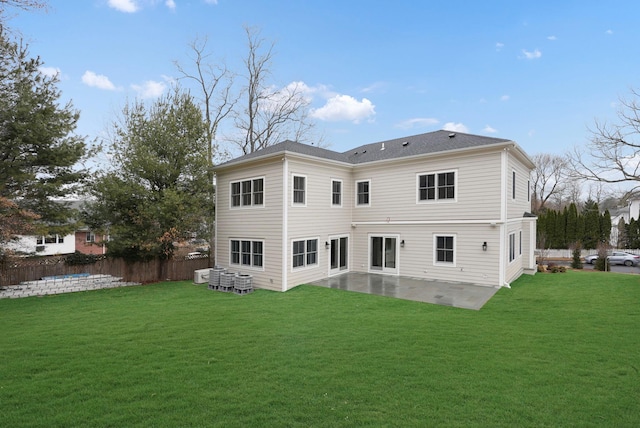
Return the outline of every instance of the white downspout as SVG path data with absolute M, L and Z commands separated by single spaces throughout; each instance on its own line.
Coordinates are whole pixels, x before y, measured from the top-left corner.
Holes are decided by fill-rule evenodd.
M 507 147 L 501 153 L 501 196 L 500 219 L 500 229 L 499 236 L 500 234 L 499 257 L 499 286 L 504 286 L 510 288 L 509 284 L 505 281 L 506 273 L 506 251 L 505 249 L 507 237 L 507 225 L 506 221 L 507 217 L 507 174 L 508 164 Z
M 217 214 L 218 210 L 217 203 L 217 186 L 216 173 L 214 173 L 214 181 L 216 181 L 216 184 L 214 188 L 214 196 L 213 200 L 214 208 L 214 244 L 213 255 L 214 253 L 213 262 L 213 267 L 217 266 L 218 242 L 218 233 Z
M 288 265 L 288 160 L 285 155 L 283 158 L 283 190 L 282 188 L 283 196 L 282 198 L 283 202 L 282 229 L 282 290 L 283 292 L 287 290 L 288 273 L 287 269 Z

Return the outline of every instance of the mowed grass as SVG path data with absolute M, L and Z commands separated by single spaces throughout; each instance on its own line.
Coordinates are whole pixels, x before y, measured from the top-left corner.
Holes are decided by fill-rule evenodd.
M 480 312 L 303 285 L 286 293 L 262 291 L 240 296 L 210 291 L 203 285 L 180 282 L 35 298 L 0 301 L 0 427 L 140 426 L 173 427 L 206 426 L 243 427 L 284 426 L 597 426 L 634 427 L 640 425 L 640 276 L 605 273 L 571 272 L 521 277 L 510 289 L 501 289 Z

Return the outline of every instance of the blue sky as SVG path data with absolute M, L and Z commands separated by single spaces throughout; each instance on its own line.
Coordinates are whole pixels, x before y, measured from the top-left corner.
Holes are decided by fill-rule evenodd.
M 333 150 L 343 151 L 362 144 L 438 130 L 447 129 L 515 140 L 529 153 L 561 153 L 589 140 L 588 128 L 597 119 L 614 120 L 619 98 L 628 96 L 630 88 L 640 88 L 640 1 L 470 1 L 344 0 L 338 1 L 268 0 L 51 0 L 49 12 L 19 12 L 9 23 L 29 42 L 32 55 L 39 55 L 45 63 L 45 72 L 59 72 L 63 100 L 71 100 L 81 114 L 78 131 L 91 139 L 101 136 L 125 104 L 137 97 L 150 101 L 169 89 L 169 82 L 178 76 L 173 60 L 188 65 L 188 44 L 197 37 L 207 36 L 212 54 L 240 73 L 247 40 L 242 26 L 260 27 L 262 38 L 276 43 L 272 83 L 280 88 L 301 81 L 307 89 L 317 130 Z

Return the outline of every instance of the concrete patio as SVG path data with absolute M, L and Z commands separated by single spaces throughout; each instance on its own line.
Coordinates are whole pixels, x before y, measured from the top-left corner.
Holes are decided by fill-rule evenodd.
M 437 281 L 415 278 L 377 274 L 349 272 L 344 274 L 327 278 L 311 283 L 312 285 L 378 295 L 460 308 L 478 310 L 497 292 L 498 288 L 475 285 L 468 283 Z

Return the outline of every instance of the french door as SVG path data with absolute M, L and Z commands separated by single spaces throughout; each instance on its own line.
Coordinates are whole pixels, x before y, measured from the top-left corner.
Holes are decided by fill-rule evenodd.
M 344 271 L 348 270 L 348 237 L 336 237 L 330 239 L 330 275 L 334 275 Z
M 398 274 L 398 255 L 397 236 L 387 236 L 382 235 L 378 236 L 370 236 L 370 271 L 394 274 Z

